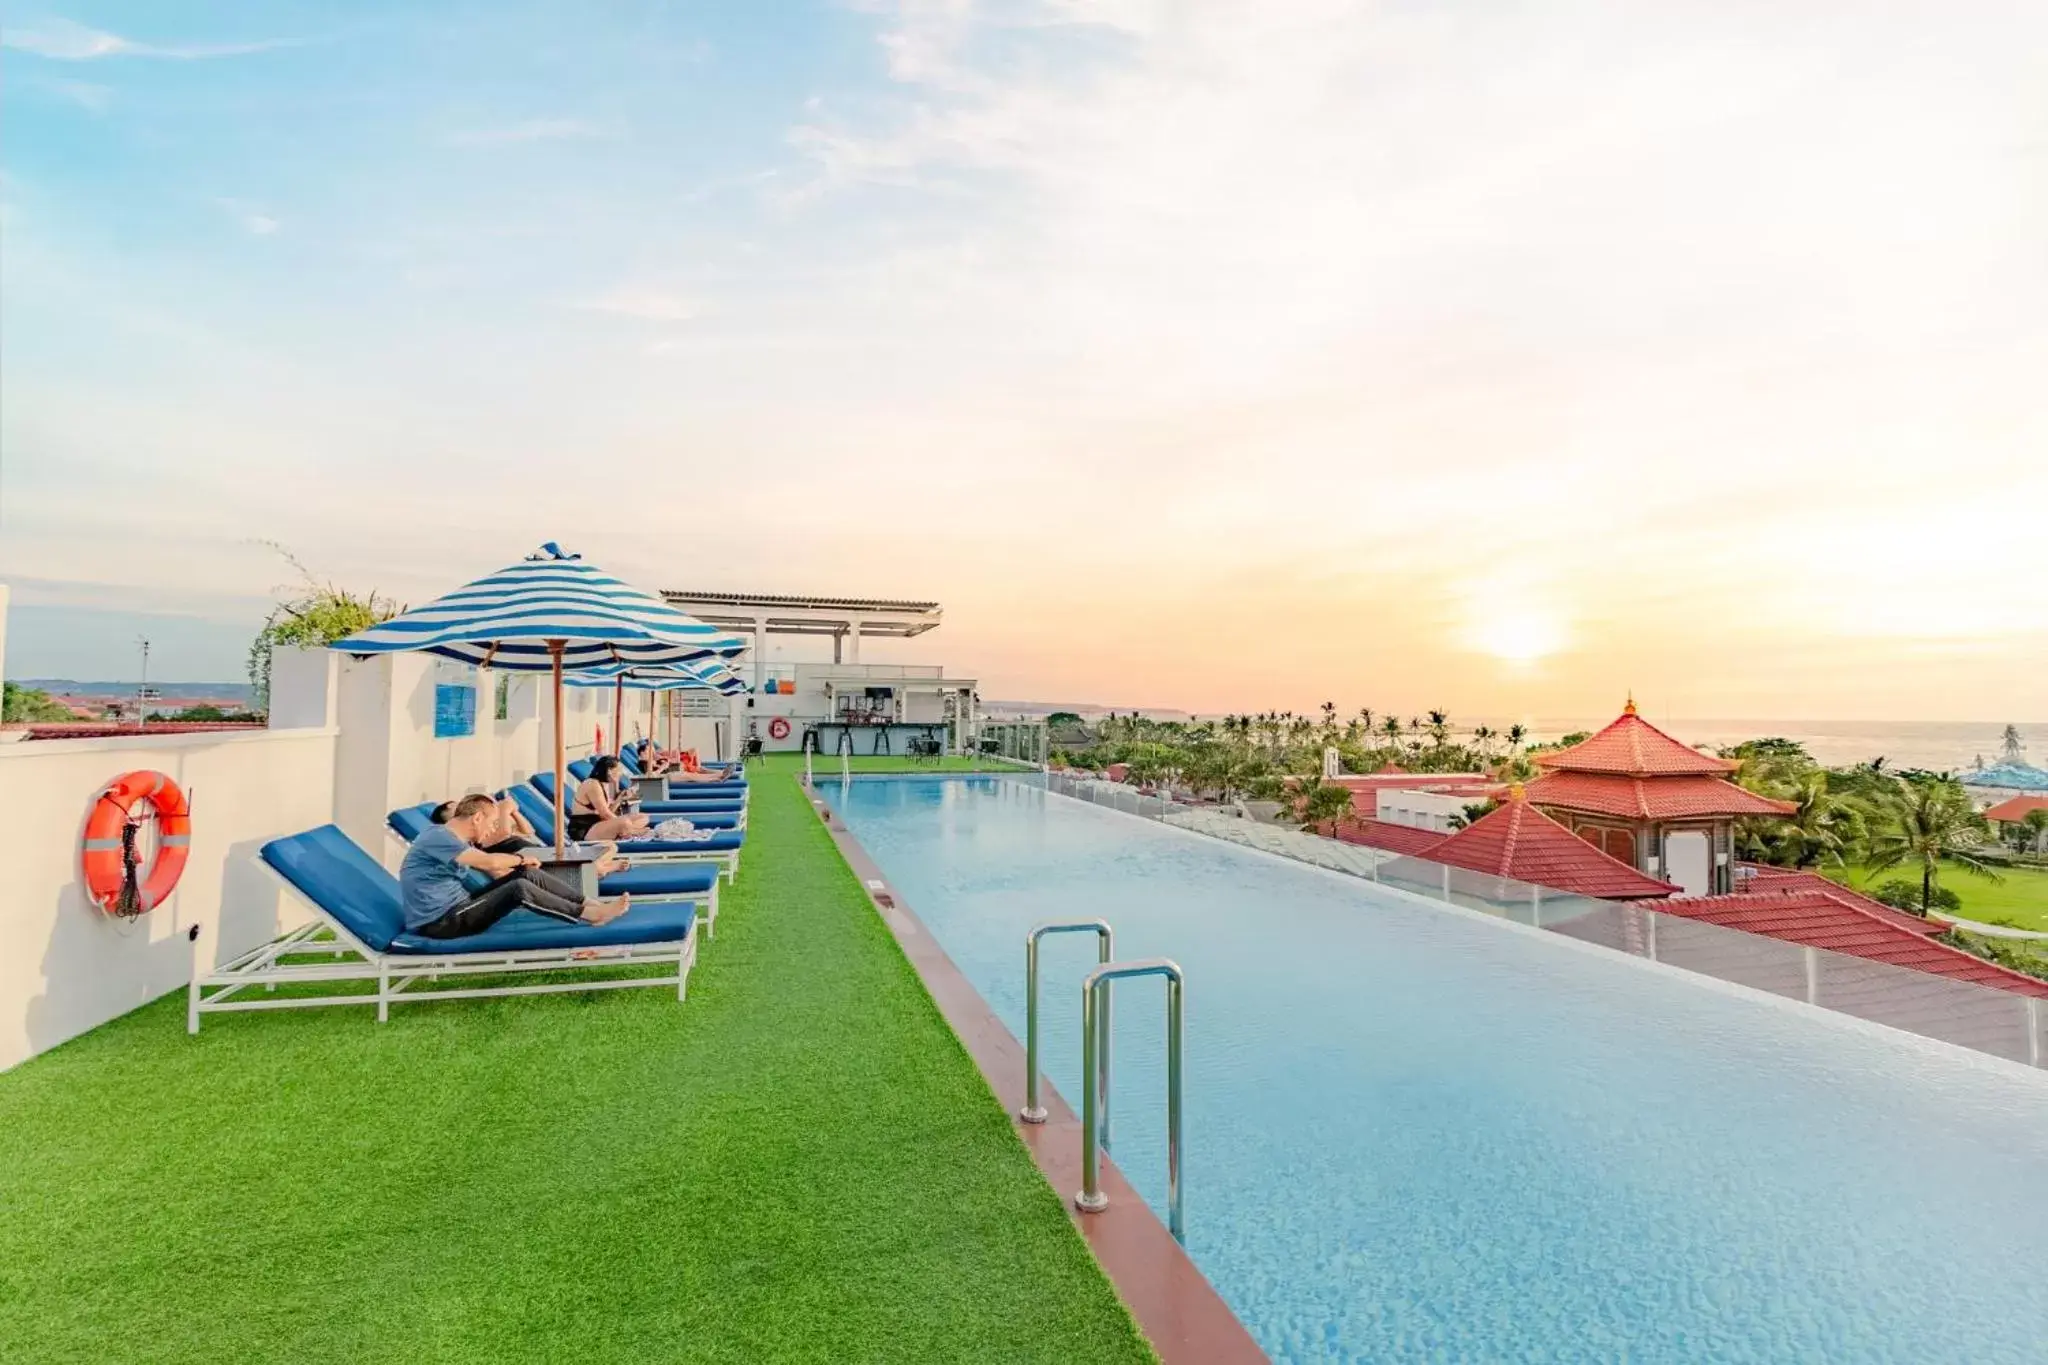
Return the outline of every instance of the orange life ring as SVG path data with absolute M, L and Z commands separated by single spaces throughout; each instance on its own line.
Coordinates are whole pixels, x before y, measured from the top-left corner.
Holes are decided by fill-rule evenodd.
M 790 723 L 786 717 L 777 716 L 770 721 L 768 728 L 768 732 L 771 738 L 779 741 L 787 738 L 791 731 Z
M 190 810 L 184 794 L 170 777 L 156 771 L 136 770 L 122 775 L 99 793 L 85 827 L 81 861 L 84 880 L 94 903 L 107 913 L 129 916 L 142 914 L 163 903 L 175 889 L 190 854 Z M 138 884 L 134 840 L 142 821 L 133 808 L 146 802 L 159 822 L 157 853 L 145 880 Z

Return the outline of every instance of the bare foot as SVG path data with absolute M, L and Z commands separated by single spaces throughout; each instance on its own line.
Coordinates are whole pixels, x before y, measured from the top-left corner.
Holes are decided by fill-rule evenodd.
M 607 924 L 625 914 L 630 908 L 630 895 L 626 894 L 612 900 L 593 900 L 586 902 L 581 917 L 591 925 L 601 926 Z

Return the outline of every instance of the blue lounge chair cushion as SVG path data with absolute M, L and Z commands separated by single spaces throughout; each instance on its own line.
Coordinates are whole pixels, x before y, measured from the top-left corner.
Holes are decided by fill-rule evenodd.
M 665 864 L 641 864 L 603 877 L 600 881 L 600 893 L 609 896 L 625 893 L 651 896 L 708 895 L 720 875 L 716 865 L 704 863 L 691 865 Z
M 387 815 L 387 823 L 405 842 L 410 843 L 431 826 L 431 812 L 434 806 L 430 803 L 394 810 Z
M 514 911 L 485 932 L 456 939 L 433 939 L 411 934 L 399 934 L 388 946 L 392 953 L 440 955 L 546 949 L 566 949 L 680 941 L 689 935 L 696 913 L 691 902 L 665 902 L 635 907 L 604 927 L 565 921 L 523 910 Z
M 698 840 L 633 840 L 620 842 L 618 846 L 622 856 L 630 858 L 637 854 L 707 852 L 728 852 L 743 848 L 744 835 L 737 830 L 713 832 L 709 838 Z
M 656 801 L 642 803 L 636 808 L 652 817 L 681 817 L 695 820 L 699 817 L 726 817 L 736 820 L 745 808 L 738 803 L 731 803 Z
M 720 830 L 735 830 L 739 826 L 740 812 L 732 810 L 692 808 L 685 810 L 647 809 L 656 824 L 666 819 L 679 818 L 687 819 L 699 829 Z
M 294 887 L 372 951 L 385 952 L 405 929 L 398 881 L 336 826 L 330 824 L 266 843 L 259 852 L 263 860 Z
M 566 766 L 566 771 L 579 782 L 590 777 L 593 766 L 592 760 L 588 758 L 580 758 L 569 762 Z
M 514 800 L 543 843 L 552 844 L 555 838 L 552 801 L 552 775 L 547 775 L 550 780 L 550 792 L 545 794 L 528 784 L 517 784 L 506 789 L 506 794 Z

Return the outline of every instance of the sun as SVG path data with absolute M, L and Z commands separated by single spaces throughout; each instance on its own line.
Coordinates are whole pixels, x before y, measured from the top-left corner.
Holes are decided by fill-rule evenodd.
M 1517 578 L 1502 575 L 1469 586 L 1464 595 L 1462 642 L 1467 648 L 1518 668 L 1528 668 L 1565 649 L 1570 634 L 1563 614 L 1549 601 L 1550 595 Z

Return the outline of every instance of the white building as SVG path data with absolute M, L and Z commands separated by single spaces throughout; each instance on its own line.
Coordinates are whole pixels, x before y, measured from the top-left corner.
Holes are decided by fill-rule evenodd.
M 700 725 L 683 729 L 683 742 L 709 753 L 726 754 L 737 740 L 758 739 L 767 751 L 800 749 L 809 740 L 821 754 L 909 753 L 914 743 L 933 740 L 949 753 L 971 749 L 977 726 L 977 680 L 950 676 L 941 665 L 863 662 L 862 639 L 910 639 L 941 625 L 941 604 L 927 601 L 665 590 L 665 601 L 695 618 L 750 636 L 752 647 L 738 667 L 754 690 L 726 705 L 705 696 L 691 703 Z M 791 643 L 831 641 L 831 660 L 786 659 Z M 715 727 L 701 724 L 722 709 Z

